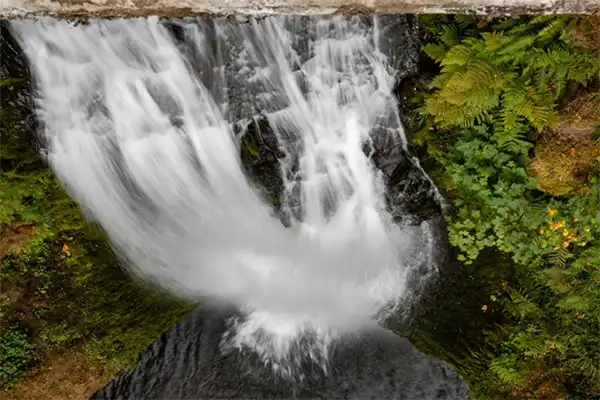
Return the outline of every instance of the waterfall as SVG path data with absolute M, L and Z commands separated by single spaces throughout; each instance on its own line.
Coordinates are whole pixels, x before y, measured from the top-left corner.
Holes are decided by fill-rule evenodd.
M 413 291 L 407 283 L 416 270 L 430 272 L 436 267 L 431 255 L 435 245 L 426 224 L 412 226 L 395 223 L 386 202 L 385 168 L 377 168 L 373 159 L 382 154 L 392 160 L 408 148 L 393 91 L 399 75 L 389 54 L 382 49 L 384 27 L 376 16 L 370 24 L 357 17 L 270 17 L 262 19 L 189 19 L 159 22 L 156 18 L 111 21 L 97 20 L 78 26 L 52 19 L 13 21 L 11 26 L 30 62 L 37 91 L 37 105 L 49 165 L 89 217 L 103 227 L 126 267 L 141 278 L 157 283 L 179 297 L 197 300 L 207 297 L 244 307 L 247 318 L 234 321 L 225 342 L 232 347 L 250 347 L 269 359 L 285 357 L 302 337 L 314 336 L 307 352 L 326 358 L 328 344 L 335 335 L 371 325 L 382 311 L 399 312 Z M 240 157 L 240 142 L 249 121 L 260 117 L 267 121 L 282 154 L 279 167 L 283 183 L 280 209 L 275 213 L 270 200 L 245 173 Z

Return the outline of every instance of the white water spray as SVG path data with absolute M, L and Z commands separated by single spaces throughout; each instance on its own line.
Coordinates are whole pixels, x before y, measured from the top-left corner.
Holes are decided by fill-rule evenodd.
M 57 175 L 92 218 L 102 225 L 126 263 L 137 275 L 160 284 L 175 294 L 187 298 L 214 297 L 246 307 L 251 315 L 237 327 L 231 344 L 250 346 L 267 358 L 283 357 L 306 329 L 315 332 L 323 355 L 333 333 L 367 326 L 383 307 L 398 308 L 408 292 L 406 277 L 430 255 L 432 242 L 424 242 L 422 229 L 395 226 L 385 208 L 383 177 L 363 150 L 375 133 L 406 144 L 393 93 L 394 75 L 377 45 L 377 23 L 368 31 L 354 20 L 313 18 L 302 24 L 310 39 L 297 36 L 300 24 L 293 19 L 276 17 L 234 25 L 216 21 L 208 32 L 205 22 L 181 22 L 186 34 L 194 40 L 193 58 L 179 49 L 166 27 L 154 19 L 95 21 L 77 28 L 65 22 L 48 19 L 12 23 L 32 66 L 39 91 L 38 107 L 45 131 L 49 161 Z M 237 117 L 232 92 L 247 96 L 252 87 L 252 105 L 264 113 L 285 155 L 281 168 L 284 185 L 282 207 L 291 220 L 286 228 L 242 171 L 238 138 L 231 128 Z M 244 89 L 226 85 L 225 69 L 233 68 Z M 308 51 L 303 55 L 296 48 L 303 39 Z

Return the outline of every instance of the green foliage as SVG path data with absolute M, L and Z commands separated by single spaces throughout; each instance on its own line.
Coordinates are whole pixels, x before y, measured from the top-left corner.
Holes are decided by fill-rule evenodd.
M 14 326 L 7 329 L 2 330 L 0 336 L 0 388 L 7 388 L 24 375 L 26 367 L 32 356 L 34 347 L 31 343 L 27 334 Z
M 548 17 L 512 19 L 487 23 L 467 17 L 436 17 L 422 18 L 431 41 L 422 50 L 439 64 L 440 72 L 430 83 L 429 91 L 419 100 L 422 131 L 416 142 L 427 147 L 445 177 L 439 181 L 454 204 L 454 214 L 448 218 L 450 242 L 457 248 L 465 270 L 463 280 L 478 279 L 479 287 L 475 288 L 457 278 L 458 292 L 446 299 L 440 310 L 454 309 L 455 321 L 449 320 L 436 328 L 446 332 L 457 320 L 466 327 L 460 334 L 468 339 L 453 343 L 438 336 L 421 341 L 421 347 L 453 363 L 470 383 L 476 395 L 481 397 L 560 398 L 569 390 L 587 397 L 600 395 L 600 203 L 600 180 L 596 177 L 590 177 L 586 192 L 572 198 L 553 198 L 537 190 L 535 180 L 528 176 L 529 153 L 537 132 L 559 121 L 559 107 L 568 87 L 583 87 L 594 83 L 600 69 L 600 55 L 574 45 L 569 34 L 580 21 L 578 17 Z M 465 300 L 467 290 L 481 291 L 481 295 Z M 441 340 L 447 345 L 443 351 L 431 343 Z M 440 311 L 430 318 L 444 321 Z M 509 261 L 512 267 L 498 267 Z M 468 322 L 469 317 L 480 322 Z
M 535 20 L 514 25 L 503 23 L 493 24 L 478 30 L 474 20 L 469 21 L 465 18 L 461 20 L 429 27 L 430 42 L 422 50 L 441 65 L 441 72 L 431 83 L 430 87 L 435 91 L 425 100 L 423 112 L 431 116 L 440 127 L 469 127 L 486 122 L 499 124 L 508 130 L 518 129 L 521 121 L 525 121 L 538 130 L 555 123 L 559 117 L 554 102 L 564 93 L 569 81 L 584 84 L 600 70 L 600 58 L 570 44 L 567 33 L 578 20 L 572 17 L 557 17 L 551 21 Z

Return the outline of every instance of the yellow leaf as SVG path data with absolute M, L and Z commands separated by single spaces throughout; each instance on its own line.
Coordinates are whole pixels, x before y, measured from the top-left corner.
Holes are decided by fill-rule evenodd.
M 550 225 L 550 229 L 552 230 L 556 230 L 561 228 L 565 226 L 565 221 L 563 220 L 556 223 Z
M 552 217 L 556 214 L 558 210 L 557 209 L 549 208 L 548 209 L 548 214 Z
M 64 244 L 62 249 L 65 253 L 69 251 L 69 247 L 65 244 Z

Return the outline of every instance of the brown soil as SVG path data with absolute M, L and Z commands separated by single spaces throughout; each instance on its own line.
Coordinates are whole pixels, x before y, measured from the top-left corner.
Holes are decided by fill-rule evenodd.
M 7 279 L 5 276 L 0 283 L 0 292 L 3 302 L 0 311 L 0 324 L 6 323 L 6 319 L 17 310 L 22 310 L 24 302 L 23 300 L 27 289 L 27 283 L 19 279 Z M 12 225 L 0 232 L 0 262 L 9 254 L 11 250 L 22 246 L 37 233 L 34 225 L 30 225 L 22 222 L 15 222 Z M 29 314 L 26 309 L 24 314 Z
M 1 400 L 86 400 L 99 388 L 112 378 L 113 373 L 99 366 L 91 364 L 80 349 L 71 349 L 64 353 L 53 357 L 46 365 L 42 366 L 34 373 L 10 389 L 0 395 Z
M 562 120 L 557 129 L 561 131 L 563 136 L 571 136 L 572 134 L 591 133 L 595 125 L 600 124 L 600 99 L 595 91 L 582 94 L 569 103 L 562 113 Z
M 586 49 L 591 52 L 600 52 L 600 15 L 590 15 L 581 17 L 580 23 L 574 26 L 572 33 L 572 37 L 575 42 Z
M 6 231 L 0 232 L 0 261 L 6 256 L 11 249 L 21 246 L 36 233 L 34 225 L 29 225 L 22 222 L 15 222 Z

